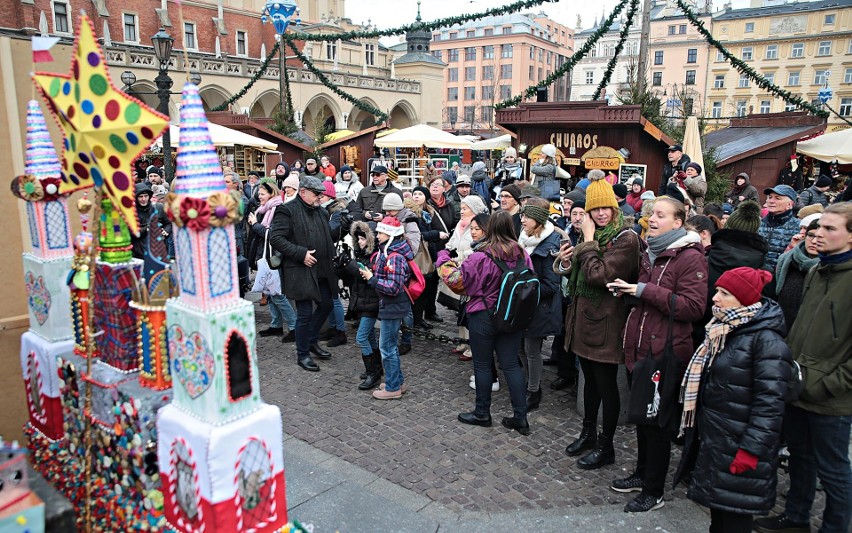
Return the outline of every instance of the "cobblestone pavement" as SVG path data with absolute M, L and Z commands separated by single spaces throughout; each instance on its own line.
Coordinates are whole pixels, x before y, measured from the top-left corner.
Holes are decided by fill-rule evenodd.
M 546 366 L 542 383 L 543 399 L 540 408 L 529 415 L 532 434 L 526 438 L 499 425 L 500 417 L 512 415 L 506 387 L 492 395 L 493 428 L 470 427 L 456 422 L 457 413 L 472 410 L 475 393 L 468 385 L 473 366 L 449 353 L 453 345 L 415 337 L 412 351 L 400 359 L 409 390 L 400 401 L 379 401 L 357 388 L 363 367 L 352 324 L 347 322 L 348 345 L 329 349 L 334 354 L 330 361 L 317 361 L 322 371 L 311 374 L 295 365 L 295 344 L 282 344 L 279 337 L 257 339 L 262 397 L 281 408 L 286 433 L 326 453 L 357 466 L 385 480 L 420 494 L 456 513 L 567 510 L 583 506 L 624 505 L 631 497 L 613 492 L 608 487 L 612 479 L 628 475 L 636 461 L 634 428 L 620 426 L 615 437 L 616 464 L 593 471 L 582 471 L 575 466 L 576 459 L 565 456 L 563 448 L 581 432 L 581 418 L 576 411 L 576 397 L 565 391 L 550 391 L 549 384 L 556 378 L 555 367 Z M 446 322 L 436 326 L 432 333 L 456 336 L 455 316 L 439 306 L 439 312 Z M 268 308 L 256 305 L 258 332 L 269 324 Z M 666 492 L 666 499 L 685 499 L 684 488 Z M 781 477 L 777 510 L 783 508 L 781 494 L 786 493 L 786 476 Z M 680 451 L 675 449 L 671 463 L 669 480 L 680 459 Z M 820 500 L 813 512 L 821 514 Z M 549 342 L 543 352 L 549 354 Z

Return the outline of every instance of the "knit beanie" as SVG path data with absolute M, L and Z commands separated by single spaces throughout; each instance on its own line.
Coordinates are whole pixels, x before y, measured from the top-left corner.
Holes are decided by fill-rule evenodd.
M 336 199 L 337 195 L 336 194 L 336 190 L 334 184 L 330 181 L 324 181 L 323 184 L 325 188 L 325 195 L 331 198 Z
M 692 168 L 700 175 L 702 172 L 702 168 L 698 163 L 694 162 L 690 162 L 685 166 L 684 170 L 689 169 L 687 168 Z
M 828 176 L 823 174 L 819 176 L 817 180 L 815 181 L 814 186 L 820 188 L 824 187 L 828 187 L 832 185 L 832 179 Z
M 517 158 L 517 152 L 515 148 L 510 146 L 505 149 L 504 154 L 504 158 L 506 157 L 510 157 Z
M 414 192 L 420 192 L 428 199 L 430 196 L 430 192 L 428 188 L 424 186 L 420 185 L 419 185 L 412 190 L 412 194 Z
M 549 210 L 545 208 L 533 205 L 527 205 L 520 209 L 520 213 L 525 216 L 534 220 L 541 225 L 545 225 L 549 217 Z
M 516 202 L 519 202 L 522 192 L 521 188 L 517 185 L 513 183 L 509 185 L 502 188 L 500 192 L 505 192 L 509 194 L 513 197 Z
M 402 210 L 404 206 L 403 202 L 399 195 L 395 193 L 388 193 L 384 198 L 382 204 L 382 210 L 386 211 L 390 210 L 397 211 Z
M 404 231 L 399 220 L 391 216 L 385 216 L 377 225 L 375 230 L 379 233 L 383 233 L 392 237 L 403 235 Z
M 477 195 L 471 194 L 461 200 L 461 203 L 465 205 L 475 214 L 484 213 L 488 213 L 488 209 L 483 200 Z
M 298 190 L 299 188 L 299 179 L 296 175 L 291 175 L 284 180 L 282 185 L 282 189 L 285 188 L 290 188 Z
M 576 205 L 578 202 L 585 203 L 586 196 L 585 192 L 581 189 L 576 189 L 576 188 L 564 195 L 564 198 L 569 199 Z
M 765 285 L 772 280 L 772 274 L 765 270 L 760 270 L 747 267 L 739 267 L 727 271 L 722 274 L 716 282 L 715 286 L 719 288 L 724 288 L 734 296 L 744 306 L 750 306 L 761 300 L 761 293 Z
M 649 190 L 647 190 L 640 195 L 640 199 L 644 201 L 650 201 L 655 200 L 656 196 L 654 192 Z
M 822 204 L 817 203 L 808 206 L 802 207 L 799 211 L 797 215 L 798 218 L 802 219 L 813 214 L 821 213 L 825 210 Z
M 741 203 L 728 218 L 725 224 L 725 229 L 732 229 L 755 233 L 757 232 L 761 222 L 760 211 L 760 205 L 756 202 L 748 200 Z
M 628 191 L 626 185 L 621 183 L 617 183 L 611 187 L 613 187 L 613 191 L 617 198 L 623 199 L 627 197 Z
M 352 169 L 349 165 L 345 165 L 340 168 L 340 171 L 341 177 L 345 172 L 350 171 L 351 173 Z
M 590 183 L 586 189 L 586 211 L 590 211 L 597 208 L 610 207 L 618 211 L 619 206 L 611 185 L 605 180 L 602 172 L 597 172 L 592 171 L 589 174 Z

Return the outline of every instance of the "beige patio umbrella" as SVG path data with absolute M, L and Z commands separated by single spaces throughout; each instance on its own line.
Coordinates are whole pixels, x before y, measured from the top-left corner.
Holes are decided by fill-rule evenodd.
M 506 134 L 504 135 L 488 139 L 485 139 L 475 142 L 471 145 L 471 149 L 480 150 L 491 150 L 504 149 L 511 146 L 511 134 Z
M 847 129 L 825 134 L 806 141 L 798 142 L 796 148 L 797 152 L 801 153 L 821 161 L 830 162 L 836 161 L 841 164 L 848 164 L 852 163 L 852 129 Z
M 682 145 L 684 154 L 689 156 L 692 162 L 696 162 L 704 169 L 703 153 L 697 117 L 693 116 L 689 116 L 686 122 L 683 141 Z
M 382 147 L 414 148 L 424 146 L 428 148 L 454 148 L 469 149 L 471 145 L 470 141 L 444 131 L 425 124 L 421 124 L 402 129 L 375 140 L 375 146 Z

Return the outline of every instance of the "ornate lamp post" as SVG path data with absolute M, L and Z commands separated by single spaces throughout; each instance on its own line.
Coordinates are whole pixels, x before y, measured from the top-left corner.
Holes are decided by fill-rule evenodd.
M 283 36 L 290 22 L 289 19 L 294 13 L 297 17 L 296 22 L 297 25 L 301 24 L 300 16 L 300 11 L 295 0 L 267 0 L 262 15 L 261 19 L 263 23 L 269 22 L 273 24 L 276 32 L 276 39 L 280 42 L 279 53 L 279 89 L 280 101 L 279 108 L 285 116 L 289 115 L 293 111 L 286 108 L 285 87 L 286 82 L 285 75 L 285 51 L 284 47 Z
M 174 81 L 168 76 L 169 63 L 173 46 L 174 40 L 162 27 L 158 32 L 151 38 L 155 54 L 159 62 L 159 73 L 155 80 L 159 102 L 158 111 L 169 117 L 169 102 L 171 89 Z M 171 153 L 170 132 L 168 127 L 163 134 L 164 171 L 167 182 L 171 183 L 174 177 L 173 172 Z

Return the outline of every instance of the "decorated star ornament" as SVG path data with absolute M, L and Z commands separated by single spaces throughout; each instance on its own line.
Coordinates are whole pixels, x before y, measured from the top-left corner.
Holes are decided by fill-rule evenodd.
M 132 162 L 140 156 L 168 125 L 168 118 L 116 88 L 110 79 L 103 53 L 99 45 L 90 19 L 83 13 L 78 29 L 70 74 L 35 73 L 34 80 L 63 132 L 63 149 L 60 164 L 60 193 L 68 193 L 93 186 L 100 187 L 124 219 L 132 232 L 138 233 L 139 227 L 135 209 L 134 181 L 131 174 Z

